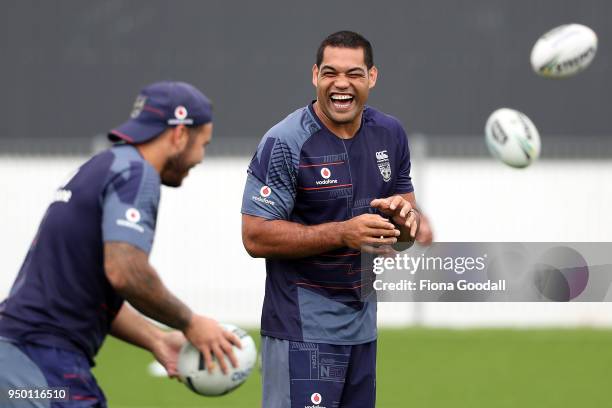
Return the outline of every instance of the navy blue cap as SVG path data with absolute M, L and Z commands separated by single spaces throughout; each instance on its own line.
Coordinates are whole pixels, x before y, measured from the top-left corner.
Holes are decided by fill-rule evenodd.
M 198 126 L 212 121 L 212 106 L 210 100 L 196 88 L 188 83 L 164 81 L 154 83 L 145 87 L 136 98 L 129 120 L 109 132 L 108 136 L 111 141 L 122 141 L 136 144 L 146 142 L 161 134 L 166 128 L 177 125 Z

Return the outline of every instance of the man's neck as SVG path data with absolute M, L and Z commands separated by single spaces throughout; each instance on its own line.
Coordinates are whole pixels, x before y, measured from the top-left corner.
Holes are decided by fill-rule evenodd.
M 337 123 L 328 118 L 320 108 L 318 101 L 313 104 L 314 111 L 317 116 L 330 131 L 337 136 L 342 139 L 349 139 L 353 138 L 359 129 L 361 124 L 361 119 L 363 114 L 363 110 L 353 122 L 347 123 Z
M 145 144 L 135 145 L 136 148 L 144 159 L 160 174 L 165 164 L 166 159 L 163 155 L 159 153 L 159 146 L 155 143 L 150 142 Z

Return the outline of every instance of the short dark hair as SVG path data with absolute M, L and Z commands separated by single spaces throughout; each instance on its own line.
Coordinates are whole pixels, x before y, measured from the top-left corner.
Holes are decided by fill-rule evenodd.
M 329 46 L 333 47 L 350 48 L 362 48 L 364 52 L 364 60 L 368 69 L 372 68 L 374 64 L 373 57 L 373 52 L 371 44 L 366 38 L 356 32 L 348 31 L 339 31 L 330 35 L 322 41 L 317 51 L 316 60 L 316 64 L 319 68 L 323 59 L 323 55 L 325 48 Z

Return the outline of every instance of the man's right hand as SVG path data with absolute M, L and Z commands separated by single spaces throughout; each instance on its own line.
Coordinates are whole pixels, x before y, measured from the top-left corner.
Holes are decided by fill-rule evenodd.
M 393 223 L 377 214 L 364 214 L 341 223 L 341 229 L 342 241 L 346 247 L 357 249 L 361 249 L 365 247 L 370 247 L 382 245 L 394 245 L 397 241 L 397 237 L 400 236 L 400 232 Z
M 212 357 L 213 353 L 219 363 L 223 373 L 227 375 L 228 367 L 224 356 L 227 355 L 231 362 L 233 367 L 238 367 L 238 362 L 233 352 L 232 345 L 236 345 L 239 349 L 242 347 L 240 341 L 237 336 L 230 332 L 223 329 L 217 321 L 201 315 L 193 314 L 188 326 L 184 331 L 185 337 L 198 349 L 203 353 L 206 366 L 210 374 L 214 368 Z

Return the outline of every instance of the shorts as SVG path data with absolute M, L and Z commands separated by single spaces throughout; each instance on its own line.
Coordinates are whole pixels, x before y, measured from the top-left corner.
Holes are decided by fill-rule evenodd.
M 0 338 L 0 393 L 0 407 L 5 408 L 23 408 L 27 407 L 38 408 L 107 408 L 106 400 L 90 370 L 89 362 L 84 355 L 60 349 L 28 343 L 22 343 Z M 7 390 L 17 388 L 26 389 L 47 387 L 52 388 L 68 388 L 69 401 L 36 399 L 18 401 L 6 399 Z
M 266 336 L 262 336 L 263 408 L 375 408 L 376 380 L 376 341 L 357 345 L 338 345 L 289 341 Z

